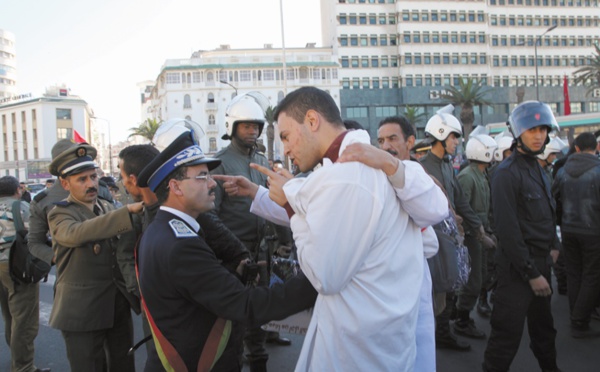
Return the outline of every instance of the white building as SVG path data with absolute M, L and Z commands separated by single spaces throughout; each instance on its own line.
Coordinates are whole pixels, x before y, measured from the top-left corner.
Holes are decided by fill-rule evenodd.
M 57 141 L 64 138 L 73 139 L 74 130 L 90 142 L 92 138 L 92 132 L 90 126 L 91 111 L 87 103 L 79 97 L 69 95 L 69 90 L 65 87 L 50 87 L 42 97 L 34 97 L 30 94 L 21 95 L 19 99 L 13 99 L 0 103 L 0 121 L 2 125 L 2 137 L 0 141 L 0 175 L 12 175 L 23 181 L 39 180 L 52 177 L 48 171 L 48 166 L 51 159 L 51 149 Z
M 223 45 L 218 49 L 210 51 L 196 51 L 189 59 L 170 59 L 165 62 L 149 95 L 147 95 L 147 83 L 139 83 L 142 96 L 143 119 L 152 118 L 165 121 L 172 118 L 187 118 L 198 122 L 203 128 L 206 134 L 200 145 L 208 153 L 214 153 L 230 143 L 220 138 L 226 133 L 224 123 L 226 107 L 235 95 L 257 90 L 267 97 L 273 107 L 282 100 L 286 93 L 307 85 L 315 86 L 330 92 L 335 101 L 340 104 L 340 84 L 338 78 L 338 66 L 330 48 L 317 48 L 310 43 L 304 48 L 286 48 L 285 59 L 286 76 L 284 76 L 284 63 L 282 49 L 273 48 L 269 43 L 263 49 L 232 49 L 227 45 Z M 282 158 L 282 151 L 275 140 L 275 159 Z M 263 144 L 267 144 L 266 127 L 261 136 Z
M 441 1 L 411 0 L 321 0 L 323 45 L 332 47 L 341 67 L 339 74 L 342 87 L 342 115 L 372 126 L 384 117 L 402 112 L 401 108 L 408 105 L 418 107 L 429 116 L 442 105 L 439 94 L 445 86 L 457 86 L 460 78 L 471 77 L 479 79 L 494 89 L 491 99 L 495 104 L 482 113 L 476 108 L 478 119 L 484 122 L 502 121 L 518 100 L 536 99 L 536 75 L 539 76 L 539 99 L 549 103 L 558 114 L 564 112 L 562 97 L 563 77 L 572 75 L 594 51 L 593 45 L 599 42 L 600 9 L 597 0 L 447 0 Z M 599 111 L 598 98 L 585 97 L 586 87 L 570 87 L 572 113 Z
M 14 96 L 16 93 L 17 75 L 16 62 L 15 36 L 10 32 L 0 29 L 0 100 L 5 98 Z

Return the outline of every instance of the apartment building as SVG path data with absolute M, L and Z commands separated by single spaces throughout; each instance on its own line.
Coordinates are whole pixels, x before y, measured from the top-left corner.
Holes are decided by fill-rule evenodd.
M 470 77 L 478 79 L 492 88 L 489 97 L 494 105 L 476 109 L 476 124 L 504 121 L 517 102 L 538 98 L 550 104 L 558 115 L 564 112 L 563 91 L 563 76 L 572 77 L 573 72 L 585 64 L 599 40 L 600 9 L 597 1 L 533 0 L 321 0 L 323 45 L 331 46 L 340 66 L 341 100 L 342 116 L 360 121 L 375 135 L 377 124 L 383 117 L 402 113 L 406 106 L 416 107 L 428 117 L 445 104 L 440 95 L 448 84 L 456 86 L 461 78 Z M 571 85 L 569 87 L 572 113 L 600 111 L 600 97 L 586 96 L 587 87 Z M 417 125 L 421 135 L 425 120 Z
M 16 64 L 15 36 L 10 32 L 0 29 L 0 100 L 11 97 L 16 94 L 17 73 Z
M 312 43 L 308 43 L 305 48 L 273 48 L 270 43 L 259 49 L 231 49 L 229 45 L 223 45 L 216 50 L 194 52 L 190 58 L 182 59 L 170 59 L 165 62 L 153 86 L 148 82 L 139 83 L 142 109 L 142 119 L 152 118 L 165 121 L 174 118 L 184 118 L 193 120 L 201 125 L 205 133 L 200 146 L 208 153 L 214 153 L 231 143 L 220 138 L 225 134 L 225 111 L 227 106 L 236 95 L 254 91 L 262 93 L 273 107 L 290 91 L 306 85 L 316 86 L 329 92 L 340 106 L 340 82 L 338 78 L 338 64 L 333 56 L 331 48 L 318 48 Z M 275 159 L 283 159 L 283 151 L 277 133 L 274 147 Z M 267 144 L 266 129 L 259 140 Z

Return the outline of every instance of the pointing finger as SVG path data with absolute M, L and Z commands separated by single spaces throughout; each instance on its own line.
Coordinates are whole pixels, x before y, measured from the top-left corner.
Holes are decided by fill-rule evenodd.
M 262 173 L 269 177 L 273 177 L 277 176 L 277 173 L 273 171 L 268 168 L 255 163 L 250 163 L 250 167 L 257 170 Z

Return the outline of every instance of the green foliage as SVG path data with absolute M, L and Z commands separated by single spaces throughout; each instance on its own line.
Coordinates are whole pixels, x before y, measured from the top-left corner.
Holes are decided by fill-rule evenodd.
M 590 56 L 586 57 L 587 63 L 584 67 L 580 68 L 574 72 L 575 77 L 574 84 L 584 84 L 590 86 L 586 94 L 589 95 L 595 89 L 600 87 L 600 47 L 597 43 L 595 46 L 594 44 L 595 52 Z
M 152 141 L 153 138 L 156 132 L 162 123 L 162 120 L 159 121 L 155 119 L 148 119 L 137 127 L 133 127 L 128 130 L 132 132 L 128 137 L 136 136 L 140 136 Z
M 462 122 L 464 129 L 463 129 L 465 138 L 468 138 L 468 136 L 472 130 L 475 119 L 473 108 L 475 106 L 492 105 L 491 101 L 484 97 L 492 90 L 481 84 L 481 81 L 468 77 L 470 78 L 460 79 L 458 87 L 450 86 L 445 87 L 446 92 L 441 95 L 442 98 L 456 107 L 461 106 L 460 121 Z

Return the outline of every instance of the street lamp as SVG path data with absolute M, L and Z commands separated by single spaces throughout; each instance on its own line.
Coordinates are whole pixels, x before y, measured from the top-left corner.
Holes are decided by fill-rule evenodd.
M 231 84 L 226 81 L 222 80 L 219 80 L 220 83 L 228 85 L 234 89 L 235 91 L 235 96 L 239 95 L 238 94 L 238 90 L 236 86 L 235 88 L 235 86 Z
M 557 24 L 554 24 L 554 25 L 550 27 L 543 33 L 536 38 L 534 46 L 535 56 L 535 63 L 536 71 L 535 69 L 536 79 L 535 83 L 536 87 L 536 100 L 539 101 L 539 85 L 538 64 L 539 66 L 538 60 L 537 47 L 540 42 L 542 37 L 549 32 L 557 28 Z
M 111 133 L 110 126 L 110 122 L 108 119 L 92 116 L 92 119 L 105 121 L 107 123 L 108 133 L 109 154 L 109 175 L 111 175 L 112 177 L 113 167 L 112 150 Z

